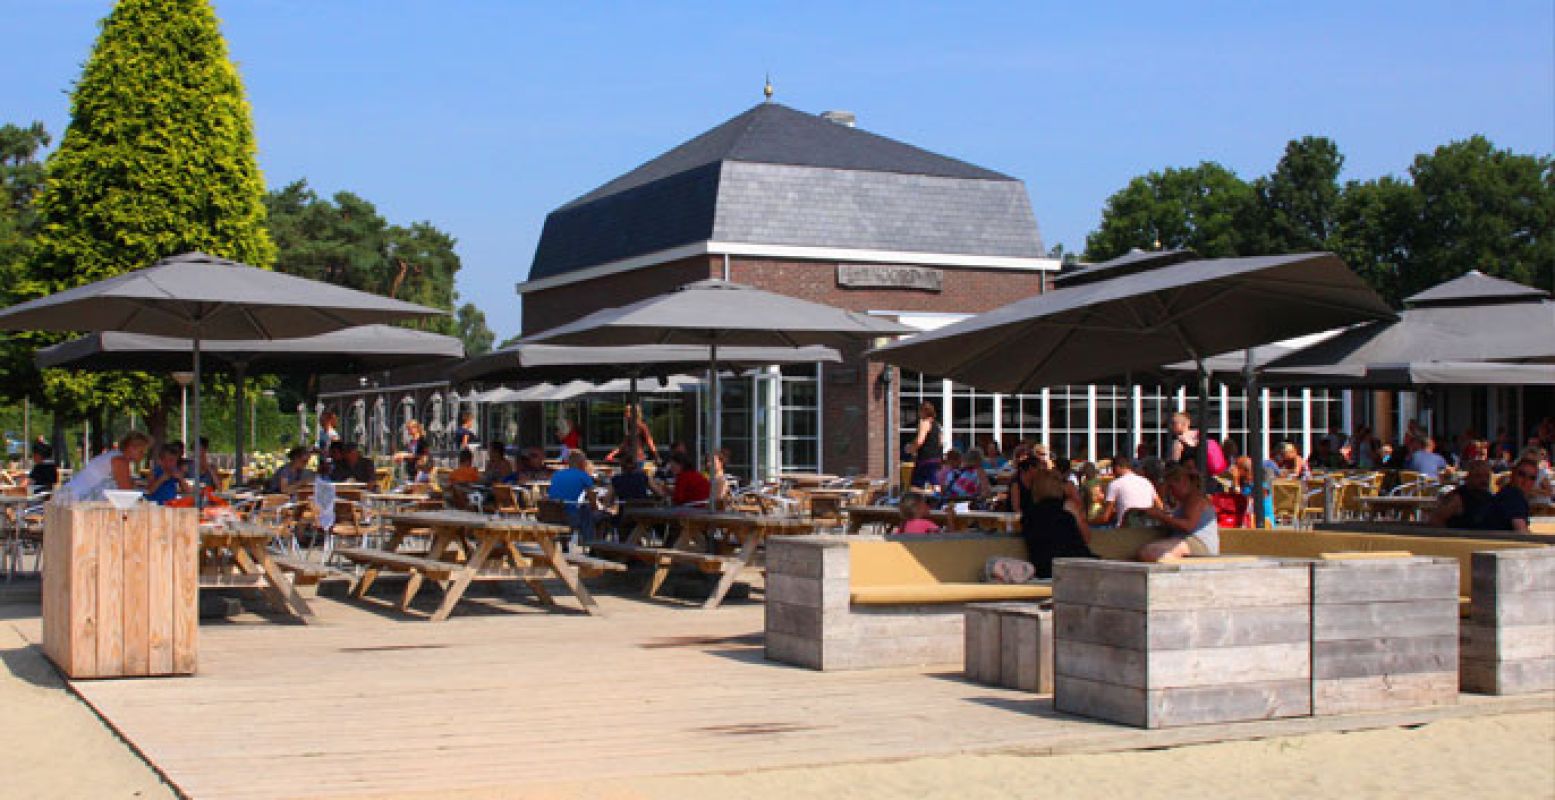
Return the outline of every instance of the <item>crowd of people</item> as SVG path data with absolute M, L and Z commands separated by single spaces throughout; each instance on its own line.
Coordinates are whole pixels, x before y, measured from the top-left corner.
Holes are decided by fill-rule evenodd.
M 1172 415 L 1168 440 L 1158 455 L 1141 443 L 1133 454 L 1119 454 L 1101 464 L 1056 458 L 1045 445 L 1032 442 L 1015 443 L 1007 462 L 991 437 L 963 451 L 946 447 L 936 407 L 927 401 L 919 406 L 916 434 L 903 453 L 914 462 L 910 480 L 913 492 L 902 498 L 902 534 L 939 532 L 929 515 L 932 508 L 994 509 L 1021 513 L 1021 528 L 1039 578 L 1050 576 L 1052 558 L 1086 556 L 1092 529 L 1144 524 L 1162 528 L 1166 534 L 1137 553 L 1144 561 L 1218 553 L 1220 525 L 1251 526 L 1253 503 L 1262 503 L 1265 519 L 1275 517 L 1269 488 L 1255 498 L 1253 461 L 1230 439 L 1219 441 L 1202 435 L 1185 412 Z M 1489 441 L 1470 431 L 1440 440 L 1412 423 L 1396 445 L 1381 440 L 1362 424 L 1348 437 L 1336 428 L 1315 441 L 1313 452 L 1305 457 L 1293 442 L 1282 442 L 1264 462 L 1264 480 L 1311 477 L 1314 471 L 1387 470 L 1438 486 L 1460 485 L 1443 493 L 1430 522 L 1443 527 L 1527 532 L 1532 500 L 1548 501 L 1551 490 L 1550 449 L 1555 443 L 1555 420 L 1542 419 L 1520 449 L 1505 429 Z M 1493 486 L 1495 473 L 1504 473 L 1504 486 Z

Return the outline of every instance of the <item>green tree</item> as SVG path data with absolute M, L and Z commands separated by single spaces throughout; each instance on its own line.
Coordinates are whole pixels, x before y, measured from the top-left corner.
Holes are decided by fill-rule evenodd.
M 1352 181 L 1346 184 L 1335 212 L 1336 230 L 1330 241 L 1330 249 L 1337 254 L 1375 290 L 1393 305 L 1400 306 L 1402 296 L 1402 274 L 1411 261 L 1411 238 L 1420 213 L 1419 197 L 1411 183 L 1390 176 L 1368 181 Z
M 43 167 L 39 157 L 51 139 L 42 124 L 36 122 L 25 128 L 10 124 L 0 125 L 0 306 L 17 303 L 16 287 L 25 276 L 39 222 L 33 202 L 43 180 Z M 0 396 L 19 396 L 19 389 L 32 374 L 28 366 L 30 352 L 20 347 L 0 346 L 0 387 Z
M 1108 198 L 1099 228 L 1087 237 L 1086 256 L 1089 261 L 1102 261 L 1122 255 L 1133 249 L 1190 248 L 1207 257 L 1237 255 L 1240 251 L 1239 221 L 1245 219 L 1254 197 L 1252 188 L 1228 169 L 1213 162 L 1205 162 L 1191 168 L 1170 168 L 1133 179 L 1125 188 Z
M 36 204 L 42 221 L 28 271 L 16 281 L 18 298 L 41 296 L 143 267 L 163 257 L 195 249 L 261 267 L 271 266 L 276 252 L 265 228 L 264 193 L 250 114 L 237 69 L 230 62 L 214 11 L 207 0 L 120 0 L 106 19 L 71 98 L 71 120 L 59 147 L 47 161 L 47 180 Z M 62 373 L 47 376 L 46 392 L 58 408 L 86 412 L 108 404 L 148 407 L 166 394 L 166 383 L 141 375 L 101 378 Z M 46 337 L 24 336 L 27 347 L 43 343 Z
M 496 335 L 488 328 L 484 312 L 472 303 L 466 302 L 458 308 L 455 319 L 459 336 L 463 342 L 467 355 L 471 356 L 480 355 L 491 351 Z
M 1338 225 L 1337 215 L 1342 193 L 1339 176 L 1345 161 L 1335 142 L 1327 138 L 1307 136 L 1287 143 L 1284 153 L 1272 174 L 1256 179 L 1252 185 L 1255 201 L 1248 207 L 1249 215 L 1242 224 L 1239 252 L 1244 255 L 1275 254 L 1328 250 Z
M 1483 136 L 1476 136 L 1439 147 L 1433 153 L 1417 155 L 1409 171 L 1417 198 L 1417 214 L 1407 235 L 1409 258 L 1400 275 L 1399 291 L 1403 297 L 1459 275 L 1470 269 L 1555 291 L 1555 159 L 1497 149 Z

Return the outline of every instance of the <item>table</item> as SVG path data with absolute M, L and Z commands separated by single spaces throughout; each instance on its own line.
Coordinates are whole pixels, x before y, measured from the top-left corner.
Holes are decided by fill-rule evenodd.
M 798 488 L 819 488 L 837 480 L 839 476 L 823 474 L 801 473 L 778 473 L 771 476 L 772 480 Z
M 755 566 L 755 558 L 767 538 L 776 535 L 803 535 L 815 533 L 815 522 L 806 519 L 714 511 L 704 509 L 629 507 L 624 512 L 634 525 L 623 547 L 597 546 L 600 551 L 646 556 L 657 567 L 645 593 L 649 597 L 656 595 L 674 563 L 692 562 L 701 568 L 720 572 L 719 582 L 704 604 L 703 609 L 717 608 L 742 573 Z M 646 546 L 650 527 L 656 524 L 668 524 L 678 529 L 678 535 L 670 533 L 660 547 Z M 715 553 L 712 536 L 715 531 L 722 532 L 737 545 L 736 552 L 727 555 Z
M 1419 513 L 1435 507 L 1440 501 L 1435 497 L 1391 496 L 1357 497 L 1357 502 L 1362 506 L 1369 520 L 1375 519 L 1379 514 L 1389 512 L 1409 515 L 1418 517 Z
M 400 606 L 405 611 L 427 578 L 449 581 L 442 602 L 429 621 L 445 621 L 474 580 L 521 580 L 544 604 L 556 606 L 555 600 L 541 582 L 548 577 L 558 578 L 589 615 L 603 614 L 562 551 L 557 539 L 570 533 L 566 526 L 487 516 L 479 513 L 449 510 L 395 513 L 388 516 L 395 529 L 383 551 L 354 548 L 337 551 L 347 558 L 368 565 L 351 593 L 362 598 L 384 568 L 410 573 Z M 431 528 L 432 542 L 424 558 L 396 552 L 408 533 L 415 528 Z M 456 546 L 468 556 L 462 564 L 443 559 Z
M 202 525 L 200 529 L 201 544 L 200 587 L 207 588 L 256 587 L 275 610 L 290 614 L 306 624 L 314 616 L 313 611 L 272 559 L 268 546 L 275 534 L 267 528 L 245 523 L 230 526 Z M 223 557 L 224 553 L 231 554 L 232 561 L 228 564 Z
M 25 519 L 24 510 L 38 501 L 31 497 L 6 494 L 0 496 L 0 525 L 4 524 L 3 514 L 9 513 L 12 519 L 7 531 L 0 534 L 0 553 L 4 558 L 8 581 L 12 580 L 19 569 L 22 557 L 22 542 L 25 531 Z
M 1020 514 L 1016 512 L 982 511 L 977 510 L 953 513 L 945 510 L 929 511 L 928 517 L 948 532 L 965 530 L 973 527 L 990 529 L 1003 533 L 1017 533 L 1020 529 Z M 894 527 L 901 522 L 900 508 L 893 506 L 859 506 L 845 509 L 848 516 L 847 533 L 858 534 L 865 525 L 880 525 Z

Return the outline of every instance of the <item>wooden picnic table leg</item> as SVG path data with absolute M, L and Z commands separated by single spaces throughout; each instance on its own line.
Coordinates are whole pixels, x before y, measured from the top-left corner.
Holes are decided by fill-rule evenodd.
M 525 584 L 545 606 L 557 606 L 555 599 L 544 586 L 542 580 L 531 578 L 522 578 Z M 506 544 L 507 551 L 516 569 L 524 569 L 524 565 L 530 564 L 532 560 L 522 554 L 514 541 L 510 540 Z
M 431 622 L 445 621 L 498 543 L 494 538 L 483 538 L 473 555 L 451 583 L 440 606 L 431 617 Z
M 259 588 L 276 610 L 290 613 L 305 622 L 313 615 L 312 610 L 269 556 L 264 543 L 254 541 L 241 544 L 233 548 L 235 561 L 245 573 L 263 575 L 267 582 Z
M 579 601 L 584 611 L 592 615 L 605 616 L 603 612 L 586 588 L 577 573 L 566 561 L 554 536 L 542 534 L 536 537 L 543 559 L 568 589 Z
M 764 537 L 762 532 L 756 529 L 748 529 L 742 533 L 742 544 L 738 554 L 738 559 L 734 564 L 724 563 L 723 571 L 718 584 L 703 606 L 704 609 L 713 609 L 719 606 L 739 575 L 751 564 Z

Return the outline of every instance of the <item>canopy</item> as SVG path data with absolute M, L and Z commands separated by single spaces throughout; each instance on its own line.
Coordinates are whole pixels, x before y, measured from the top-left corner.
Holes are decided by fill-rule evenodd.
M 1276 360 L 1269 365 L 1271 376 L 1294 368 L 1365 367 L 1372 364 L 1404 364 L 1437 361 L 1482 361 L 1555 363 L 1555 302 L 1543 291 L 1473 271 L 1406 299 L 1406 310 L 1396 319 L 1360 324 L 1334 337 Z
M 346 374 L 463 358 L 463 343 L 456 337 L 386 325 L 366 325 L 298 339 L 213 341 L 202 345 L 202 353 L 227 366 L 242 365 L 250 373 L 294 374 L 317 373 Z M 191 369 L 192 343 L 189 339 L 103 331 L 41 349 L 34 356 L 39 368 L 65 368 L 103 371 L 118 370 L 185 371 Z
M 306 337 L 355 326 L 442 315 L 442 311 L 394 299 L 246 265 L 196 252 L 166 258 L 149 267 L 0 310 L 0 330 L 113 331 L 205 339 L 268 339 Z
M 1065 384 L 1086 383 L 1130 372 L 1141 373 L 1185 359 L 1200 362 L 1212 353 L 1234 351 L 1366 321 L 1394 318 L 1386 303 L 1337 257 L 1326 252 L 1294 255 L 1198 260 L 1165 265 L 1113 279 L 1106 269 L 1089 281 L 1082 272 L 1065 281 L 1064 287 L 879 348 L 872 355 L 881 361 L 993 391 L 1012 393 Z
M 1525 363 L 1505 363 L 1478 361 L 1421 361 L 1402 363 L 1347 364 L 1324 367 L 1308 367 L 1264 370 L 1263 381 L 1266 385 L 1291 385 L 1378 389 L 1408 389 L 1424 386 L 1494 386 L 1555 385 L 1555 364 Z
M 191 338 L 195 432 L 193 454 L 198 463 L 201 410 L 201 346 L 204 339 L 269 339 L 312 336 L 350 327 L 441 315 L 445 312 L 406 302 L 258 268 L 196 252 L 165 258 L 150 267 L 74 288 L 0 310 L 0 330 L 111 331 Z M 196 503 L 202 502 L 199 469 L 194 484 Z
M 667 374 L 707 365 L 712 349 L 706 345 L 664 345 L 660 344 L 595 347 L 543 344 L 524 341 L 471 359 L 453 371 L 455 381 L 492 380 L 551 380 L 575 378 L 608 378 Z M 746 366 L 801 363 L 840 362 L 842 357 L 833 348 L 818 346 L 801 347 L 719 347 L 719 363 Z
M 806 345 L 838 345 L 913 332 L 912 328 L 888 320 L 720 280 L 707 278 L 623 307 L 603 309 L 573 322 L 529 337 L 525 341 L 578 345 L 691 344 L 726 346 L 796 347 Z

